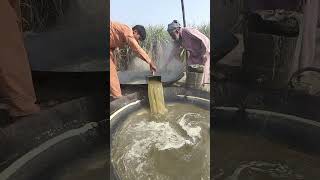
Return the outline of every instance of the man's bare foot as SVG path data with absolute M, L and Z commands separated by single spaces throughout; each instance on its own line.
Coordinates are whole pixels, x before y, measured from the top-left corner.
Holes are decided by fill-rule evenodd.
M 110 102 L 114 101 L 123 97 L 124 96 L 120 96 L 114 97 L 115 96 L 110 96 Z

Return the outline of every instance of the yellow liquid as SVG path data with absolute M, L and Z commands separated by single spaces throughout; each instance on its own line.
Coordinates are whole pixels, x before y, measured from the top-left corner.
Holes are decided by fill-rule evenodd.
M 167 110 L 165 106 L 164 96 L 162 83 L 158 81 L 153 80 L 149 80 L 148 83 L 148 95 L 150 107 L 151 114 L 154 115 L 162 115 L 166 113 L 167 111 Z

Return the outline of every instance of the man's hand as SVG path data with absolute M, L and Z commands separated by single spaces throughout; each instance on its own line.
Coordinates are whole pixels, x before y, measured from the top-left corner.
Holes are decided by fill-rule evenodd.
M 201 57 L 204 63 L 206 62 L 208 58 L 207 59 L 208 55 L 206 54 Z
M 149 64 L 150 66 L 150 71 L 155 72 L 156 72 L 157 69 L 156 66 L 152 60 Z

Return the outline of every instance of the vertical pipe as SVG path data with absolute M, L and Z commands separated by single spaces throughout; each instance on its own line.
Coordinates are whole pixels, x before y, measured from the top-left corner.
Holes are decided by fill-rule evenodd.
M 181 0 L 182 11 L 183 15 L 183 26 L 186 27 L 185 14 L 184 8 L 184 4 L 183 0 Z
M 181 0 L 181 4 L 183 17 L 183 26 L 186 27 L 185 15 L 184 4 L 183 0 Z M 184 51 L 185 49 L 185 54 L 184 59 L 186 63 L 186 72 L 187 70 L 187 65 L 188 67 L 187 60 L 187 52 L 185 48 Z

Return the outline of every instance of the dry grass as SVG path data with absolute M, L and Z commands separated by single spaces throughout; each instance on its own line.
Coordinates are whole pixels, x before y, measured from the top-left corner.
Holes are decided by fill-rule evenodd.
M 63 15 L 63 5 L 64 0 L 21 0 L 21 5 L 23 20 L 23 26 L 24 30 L 29 31 L 39 32 L 44 31 L 54 22 L 56 18 Z
M 146 39 L 141 45 L 143 49 L 147 52 L 152 59 L 156 61 L 159 57 L 160 55 L 164 53 L 165 48 L 172 40 L 167 31 L 166 30 L 166 26 L 162 25 L 156 25 L 154 26 L 150 26 L 146 27 L 147 34 L 147 38 Z M 119 49 L 115 54 L 118 63 L 117 65 L 119 70 L 126 70 L 128 66 L 128 62 L 135 57 L 135 54 L 131 52 L 129 48 L 125 47 L 126 48 Z M 209 38 L 210 38 L 210 25 L 208 24 L 201 24 L 203 25 L 194 26 L 196 25 L 191 25 L 191 27 L 194 27 L 204 34 Z M 182 61 L 185 55 L 183 50 L 180 54 L 180 58 Z

